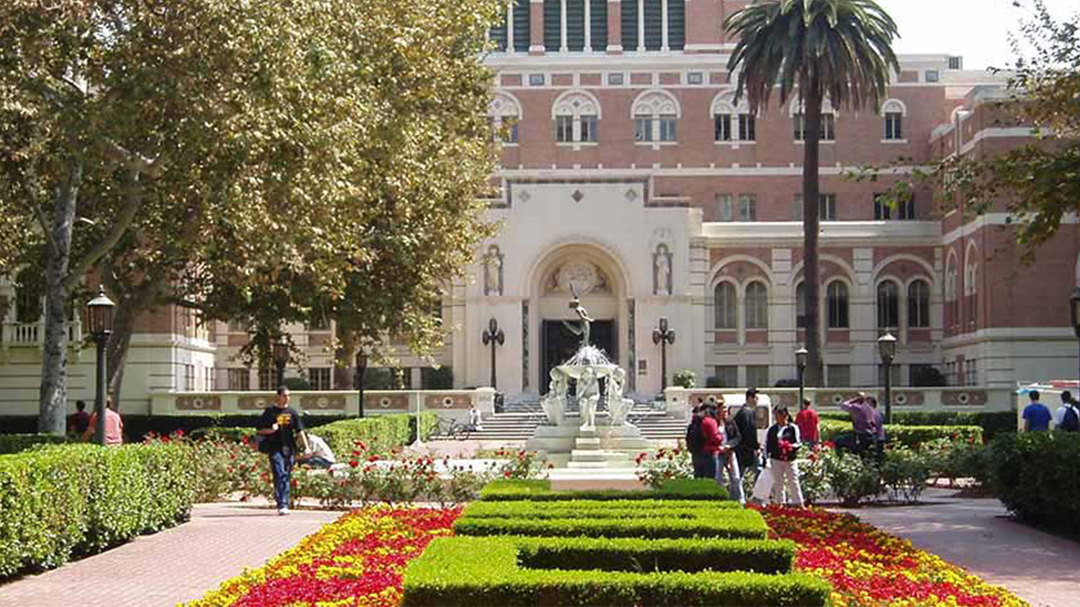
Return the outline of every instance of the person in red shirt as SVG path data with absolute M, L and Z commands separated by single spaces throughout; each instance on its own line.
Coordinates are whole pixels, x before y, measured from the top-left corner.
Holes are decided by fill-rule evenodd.
M 745 504 L 738 467 L 733 450 L 733 445 L 738 445 L 736 440 L 730 446 L 727 434 L 726 411 L 720 412 L 725 406 L 722 400 L 717 404 L 706 405 L 706 411 L 701 422 L 701 431 L 704 439 L 703 450 L 707 457 L 711 459 L 712 475 L 720 486 L 727 486 L 730 498 Z
M 104 444 L 108 446 L 118 446 L 122 444 L 123 421 L 120 415 L 112 409 L 112 403 L 111 398 L 106 398 Z M 97 414 L 96 412 L 90 415 L 87 428 L 82 435 L 83 442 L 89 442 L 96 432 Z
M 801 442 L 812 449 L 819 441 L 819 416 L 817 412 L 812 409 L 812 400 L 804 398 L 799 411 L 796 416 L 795 423 L 799 429 Z

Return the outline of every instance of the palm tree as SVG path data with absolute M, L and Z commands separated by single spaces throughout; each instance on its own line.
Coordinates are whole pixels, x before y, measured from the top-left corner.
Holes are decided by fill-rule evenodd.
M 729 73 L 737 74 L 736 100 L 745 93 L 751 113 L 767 107 L 775 87 L 779 85 L 779 98 L 781 105 L 794 96 L 802 106 L 805 134 L 803 175 L 804 271 L 807 349 L 809 353 L 806 379 L 809 386 L 821 385 L 822 364 L 820 351 L 818 242 L 819 230 L 819 147 L 823 101 L 827 97 L 834 106 L 858 109 L 870 104 L 876 108 L 885 92 L 892 72 L 899 73 L 899 64 L 891 46 L 898 29 L 891 17 L 873 0 L 754 0 L 751 4 L 730 16 L 723 27 L 739 40 L 728 62 Z

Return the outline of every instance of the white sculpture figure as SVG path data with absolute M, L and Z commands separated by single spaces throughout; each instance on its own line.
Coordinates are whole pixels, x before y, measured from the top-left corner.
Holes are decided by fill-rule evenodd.
M 621 426 L 626 424 L 626 417 L 633 405 L 633 401 L 622 397 L 625 387 L 626 373 L 621 367 L 617 367 L 608 378 L 607 387 L 607 402 L 612 426 Z
M 492 251 L 488 254 L 485 266 L 485 295 L 502 295 L 501 272 L 502 259 L 498 252 L 497 248 L 492 247 Z
M 663 295 L 670 295 L 671 267 L 669 256 L 667 249 L 664 245 L 660 245 L 657 250 L 655 257 L 656 285 L 656 294 Z
M 586 368 L 577 380 L 577 391 L 580 415 L 582 421 L 581 430 L 590 431 L 595 429 L 595 424 L 596 410 L 599 399 L 599 390 L 598 382 L 595 371 L 590 368 Z
M 550 373 L 551 380 L 549 386 L 549 390 L 547 394 L 541 401 L 541 405 L 547 417 L 548 422 L 552 425 L 558 426 L 562 424 L 565 416 L 565 411 L 567 384 L 566 377 L 557 369 L 553 369 Z

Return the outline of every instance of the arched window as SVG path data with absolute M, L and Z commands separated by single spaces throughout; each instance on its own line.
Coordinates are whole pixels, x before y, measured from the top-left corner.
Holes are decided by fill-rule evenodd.
M 978 269 L 977 250 L 973 243 L 968 248 L 965 255 L 964 282 L 964 294 L 967 301 L 968 313 L 967 318 L 969 322 L 975 322 L 978 314 L 978 307 L 977 296 L 978 292 L 977 283 Z
M 945 291 L 944 293 L 946 305 L 947 317 L 946 325 L 952 326 L 959 322 L 957 304 L 957 294 L 958 264 L 957 256 L 954 252 L 949 255 L 946 265 L 945 280 Z
M 639 142 L 673 142 L 677 141 L 676 125 L 681 113 L 680 105 L 674 96 L 665 91 L 658 90 L 644 92 L 636 98 L 632 105 L 632 117 L 634 121 L 635 135 L 635 140 Z
M 847 285 L 841 281 L 834 281 L 827 286 L 827 303 L 828 327 L 831 329 L 844 329 L 849 328 L 849 298 Z
M 727 282 L 722 282 L 715 287 L 715 299 L 714 303 L 715 311 L 715 328 L 720 329 L 735 329 L 737 326 L 737 302 L 735 286 L 731 283 Z
M 522 109 L 516 98 L 506 93 L 499 92 L 494 96 L 489 106 L 489 120 L 496 135 L 503 143 L 515 145 L 518 141 L 518 124 L 522 116 Z
M 820 141 L 825 142 L 830 142 L 835 141 L 835 123 L 837 114 L 830 102 L 828 99 L 822 101 L 822 115 L 821 124 Z M 794 133 L 794 140 L 798 142 L 805 141 L 806 130 L 803 112 L 803 105 L 796 99 L 790 106 L 789 111 L 793 121 Z
M 906 115 L 906 107 L 900 100 L 894 99 L 890 99 L 883 104 L 881 112 L 884 119 L 884 126 L 885 128 L 884 139 L 888 141 L 900 141 L 904 139 L 903 134 L 903 119 Z
M 891 329 L 896 330 L 899 326 L 899 313 L 898 304 L 899 290 L 897 284 L 893 281 L 889 280 L 885 280 L 878 285 L 877 292 L 877 326 L 881 329 Z
M 908 327 L 913 328 L 926 328 L 930 326 L 930 291 L 928 283 L 922 280 L 916 280 L 908 286 L 907 300 L 908 312 Z
M 598 100 L 590 94 L 584 91 L 568 91 L 559 96 L 554 103 L 552 113 L 555 124 L 555 138 L 558 143 L 568 143 L 579 144 L 583 142 L 590 143 L 598 141 L 598 121 L 601 117 L 601 109 Z
M 756 120 L 754 115 L 750 113 L 746 100 L 742 99 L 738 105 L 734 105 L 734 91 L 729 91 L 718 95 L 714 100 L 710 111 L 714 121 L 714 138 L 716 142 L 748 142 L 756 140 Z
M 768 325 L 767 310 L 768 312 L 767 289 L 763 283 L 757 282 L 753 282 L 748 285 L 746 290 L 745 307 L 745 329 L 767 329 Z
M 800 329 L 806 329 L 806 294 L 805 283 L 799 283 L 796 288 L 795 292 L 796 304 L 795 302 L 796 312 L 796 327 Z

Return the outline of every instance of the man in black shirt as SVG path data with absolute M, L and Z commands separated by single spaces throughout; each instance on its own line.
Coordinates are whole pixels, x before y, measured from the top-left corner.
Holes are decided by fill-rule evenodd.
M 278 388 L 276 404 L 265 409 L 256 426 L 258 434 L 262 436 L 266 446 L 260 450 L 268 453 L 273 476 L 276 503 L 279 515 L 289 515 L 291 471 L 294 461 L 294 455 L 297 451 L 297 436 L 302 447 L 301 453 L 309 451 L 301 417 L 295 409 L 289 407 L 289 389 L 283 386 Z
M 759 468 L 758 455 L 760 447 L 756 423 L 757 392 L 755 388 L 749 388 L 746 393 L 745 405 L 736 412 L 733 420 L 738 429 L 741 440 L 734 450 L 739 464 L 741 477 L 745 479 L 747 470 L 753 466 L 755 470 Z

